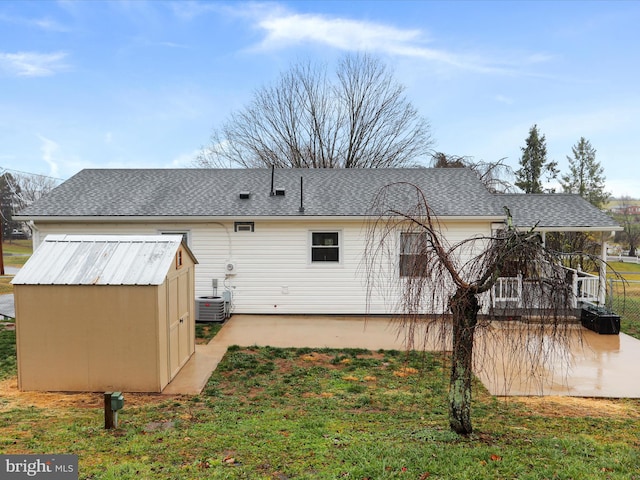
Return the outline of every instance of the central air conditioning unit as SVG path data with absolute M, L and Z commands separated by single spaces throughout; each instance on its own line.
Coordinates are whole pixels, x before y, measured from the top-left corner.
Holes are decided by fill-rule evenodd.
M 224 322 L 227 316 L 226 311 L 225 298 L 218 296 L 203 296 L 196 299 L 195 317 L 196 322 Z

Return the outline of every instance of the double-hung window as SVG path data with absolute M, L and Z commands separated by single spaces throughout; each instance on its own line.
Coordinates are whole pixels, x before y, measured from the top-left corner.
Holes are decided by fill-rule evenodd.
M 330 231 L 328 232 L 311 232 L 311 263 L 320 263 L 327 262 L 340 263 L 339 231 Z
M 429 247 L 427 234 L 423 232 L 417 233 L 401 232 L 400 237 L 400 245 L 399 272 L 401 277 L 423 277 L 427 275 L 428 251 Z

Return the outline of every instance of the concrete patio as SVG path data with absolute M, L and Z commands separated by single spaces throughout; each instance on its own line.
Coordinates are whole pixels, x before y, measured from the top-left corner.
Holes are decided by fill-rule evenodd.
M 599 335 L 575 324 L 568 327 L 561 342 L 546 334 L 527 334 L 526 348 L 510 348 L 513 335 L 522 335 L 523 330 L 513 324 L 493 324 L 476 338 L 476 374 L 493 395 L 552 395 L 586 397 L 627 398 L 640 398 L 640 341 L 626 335 Z M 201 392 L 209 377 L 231 345 L 285 347 L 391 349 L 404 350 L 408 332 L 384 317 L 365 318 L 357 316 L 317 316 L 233 315 L 208 345 L 197 345 L 195 353 L 170 384 L 164 389 L 163 394 L 197 394 Z M 416 344 L 414 348 L 434 351 L 443 349 L 442 337 L 432 330 L 431 341 Z M 522 351 L 543 351 L 534 361 L 522 356 Z M 422 339 L 422 333 L 416 333 L 416 338 Z

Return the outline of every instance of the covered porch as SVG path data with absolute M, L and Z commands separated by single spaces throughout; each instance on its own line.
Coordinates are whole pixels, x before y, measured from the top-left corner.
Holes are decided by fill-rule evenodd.
M 612 232 L 597 232 L 600 239 L 600 253 L 597 259 L 598 275 L 583 270 L 579 263 L 575 269 L 565 265 L 559 265 L 565 273 L 567 295 L 548 296 L 543 299 L 536 298 L 536 290 L 541 287 L 533 284 L 541 280 L 531 280 L 520 274 L 513 276 L 499 277 L 490 294 L 490 302 L 489 313 L 497 317 L 508 316 L 531 315 L 532 311 L 548 309 L 564 310 L 569 318 L 574 317 L 579 321 L 582 307 L 604 308 L 607 304 L 607 240 Z M 546 242 L 546 236 L 544 231 L 541 238 Z
M 543 244 L 547 246 L 549 237 L 555 234 L 588 234 L 597 246 L 597 251 L 592 251 L 588 254 L 596 260 L 596 268 L 588 272 L 584 265 L 561 261 L 564 270 L 568 295 L 560 301 L 565 302 L 560 307 L 569 310 L 574 310 L 576 315 L 581 315 L 579 310 L 584 304 L 604 308 L 607 298 L 607 256 L 608 242 L 615 232 L 623 229 L 616 221 L 592 205 L 579 203 L 580 197 L 567 194 L 508 194 L 503 196 L 504 200 L 509 206 L 515 227 L 523 231 L 531 230 L 539 233 Z M 531 307 L 531 302 L 527 295 L 530 291 L 527 278 L 522 275 L 500 277 L 491 292 L 490 309 L 495 313 L 500 310 L 507 311 L 518 311 L 526 306 Z M 588 253 L 583 251 L 572 251 L 564 253 L 559 252 L 559 256 L 569 259 Z M 559 307 L 558 305 L 538 305 L 539 308 Z M 498 224 L 493 228 L 501 228 Z

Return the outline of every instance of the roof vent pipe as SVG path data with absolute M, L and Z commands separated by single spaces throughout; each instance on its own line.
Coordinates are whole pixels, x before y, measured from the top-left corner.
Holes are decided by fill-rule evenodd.
M 299 211 L 300 213 L 304 213 L 305 209 L 304 210 L 303 199 L 303 178 L 301 175 L 300 182 L 300 204 Z
M 271 185 L 270 196 L 274 196 L 275 195 L 274 186 L 274 180 L 275 168 L 275 164 L 272 164 L 271 179 Z

